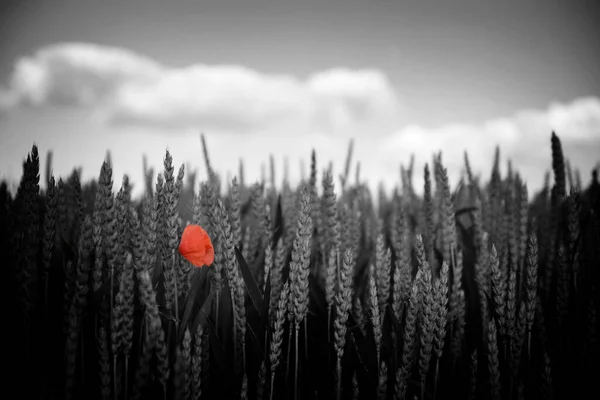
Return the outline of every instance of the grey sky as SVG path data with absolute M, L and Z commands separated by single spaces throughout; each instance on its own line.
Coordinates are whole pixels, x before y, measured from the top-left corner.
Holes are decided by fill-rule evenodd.
M 144 0 L 108 1 L 57 0 L 53 2 L 34 0 L 10 2 L 0 21 L 0 73 L 4 76 L 9 72 L 15 59 L 44 45 L 73 40 L 125 47 L 173 66 L 183 66 L 199 61 L 209 64 L 242 64 L 260 71 L 291 73 L 302 77 L 313 71 L 335 66 L 378 68 L 386 72 L 401 95 L 409 100 L 408 118 L 429 127 L 451 122 L 479 122 L 492 117 L 509 114 L 521 109 L 546 107 L 550 101 L 568 101 L 576 97 L 600 94 L 600 75 L 596 72 L 600 62 L 600 6 L 598 1 L 380 1 L 327 1 L 317 0 L 289 1 L 226 1 L 150 2 Z
M 449 124 L 466 125 L 473 135 L 490 120 L 513 117 L 522 111 L 537 110 L 544 114 L 553 103 L 567 104 L 579 98 L 595 98 L 600 95 L 600 28 L 600 2 L 579 0 L 565 1 L 387 1 L 375 0 L 229 1 L 150 2 L 145 0 L 114 1 L 38 0 L 25 1 L 5 0 L 0 5 L 0 87 L 8 85 L 16 62 L 42 48 L 64 42 L 90 43 L 127 49 L 168 67 L 183 68 L 194 64 L 243 66 L 267 75 L 283 74 L 303 80 L 315 73 L 337 67 L 353 70 L 368 68 L 380 71 L 390 80 L 402 110 L 402 123 L 396 130 L 410 125 L 432 130 L 431 137 L 444 144 L 455 130 Z M 70 141 L 72 150 L 68 157 L 55 157 L 55 163 L 86 164 L 74 153 L 87 143 L 95 148 L 90 165 L 99 165 L 105 147 L 115 146 L 115 138 L 130 144 L 134 135 L 142 135 L 142 128 L 108 127 L 92 123 L 84 111 L 47 107 L 42 110 L 14 110 L 0 118 L 1 157 L 6 160 L 0 167 L 2 175 L 19 173 L 20 163 L 34 140 L 48 148 L 58 148 Z M 582 168 L 589 168 L 598 157 L 589 152 L 600 147 L 597 141 L 577 141 L 565 145 L 576 150 L 570 157 L 582 158 Z M 159 161 L 167 145 L 184 150 L 185 145 L 174 136 L 170 139 L 153 137 L 147 142 L 159 147 L 154 156 Z M 364 160 L 363 170 L 377 175 L 382 169 Z M 538 169 L 531 181 L 540 183 L 547 160 Z M 518 126 L 534 125 L 550 129 L 557 124 L 533 123 L 528 120 Z M 399 160 L 386 160 L 386 171 L 393 167 L 395 178 Z M 305 159 L 312 143 L 299 139 Z M 343 148 L 327 153 L 326 157 L 343 157 Z M 372 152 L 389 147 L 382 141 L 377 147 L 364 146 Z M 404 129 L 403 137 L 415 137 L 417 130 Z M 248 146 L 244 143 L 233 158 L 243 155 Z M 320 137 L 315 143 L 334 143 L 329 139 Z M 531 139 L 530 143 L 547 143 L 545 139 Z M 506 142 L 517 150 L 520 141 Z M 216 149 L 220 139 L 217 134 L 212 140 Z M 549 151 L 549 131 L 548 146 L 541 154 L 546 158 Z M 133 168 L 142 163 L 134 156 Z M 492 155 L 480 155 L 486 163 Z M 524 157 L 522 149 L 513 153 Z

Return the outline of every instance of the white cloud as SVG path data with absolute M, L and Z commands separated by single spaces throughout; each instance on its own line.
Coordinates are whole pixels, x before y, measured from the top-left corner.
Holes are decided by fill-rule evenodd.
M 474 125 L 457 123 L 434 129 L 412 124 L 403 126 L 398 116 L 401 109 L 399 98 L 385 75 L 377 70 L 353 70 L 338 68 L 315 73 L 303 80 L 290 75 L 264 74 L 241 66 L 229 65 L 211 66 L 197 64 L 181 68 L 171 68 L 128 50 L 76 43 L 44 47 L 31 56 L 19 59 L 7 87 L 0 90 L 0 111 L 23 104 L 31 106 L 60 105 L 88 109 L 105 123 L 139 125 L 144 129 L 135 129 L 89 124 L 105 134 L 98 134 L 93 146 L 100 160 L 105 150 L 110 148 L 114 155 L 116 182 L 120 181 L 120 172 L 129 173 L 139 189 L 143 186 L 139 166 L 143 151 L 159 166 L 166 146 L 170 146 L 174 156 L 193 163 L 198 161 L 197 131 L 207 131 L 213 165 L 225 176 L 227 170 L 236 173 L 240 156 L 246 161 L 249 182 L 259 177 L 261 163 L 268 163 L 268 154 L 275 154 L 279 165 L 285 156 L 290 159 L 290 176 L 295 183 L 299 177 L 298 159 L 303 158 L 308 169 L 311 149 L 316 148 L 320 170 L 332 160 L 336 175 L 343 169 L 349 136 L 355 136 L 355 160 L 361 161 L 361 175 L 375 190 L 381 180 L 390 188 L 400 182 L 399 163 L 408 164 L 411 154 L 415 154 L 415 183 L 417 191 L 422 191 L 423 163 L 431 162 L 432 154 L 442 150 L 444 164 L 448 167 L 452 185 L 456 184 L 463 168 L 463 151 L 467 151 L 474 170 L 488 180 L 496 145 L 500 146 L 504 171 L 509 157 L 527 181 L 531 193 L 541 187 L 545 171 L 551 169 L 550 134 L 555 130 L 571 163 L 582 170 L 582 177 L 586 182 L 600 155 L 600 99 L 596 97 L 580 98 L 568 103 L 552 103 L 544 110 L 527 110 Z M 98 168 L 80 148 L 90 147 L 88 138 L 80 138 L 77 147 L 63 158 L 65 165 L 83 165 L 95 175 Z M 170 132 L 186 132 L 182 135 L 147 135 L 147 127 L 168 127 Z M 61 146 L 48 136 L 48 146 L 57 148 Z M 46 129 L 42 128 L 32 140 L 40 140 Z M 241 134 L 236 136 L 219 135 L 226 130 Z M 58 130 L 70 137 L 73 131 Z M 248 131 L 255 135 L 240 135 Z
M 316 73 L 303 80 L 290 75 L 265 74 L 237 65 L 210 65 L 196 64 L 181 68 L 171 68 L 128 50 L 81 43 L 65 43 L 42 48 L 31 56 L 22 58 L 16 62 L 7 97 L 30 105 L 41 106 L 46 104 L 87 107 L 96 112 L 107 122 L 117 124 L 139 124 L 149 126 L 225 130 L 240 132 L 295 126 L 306 130 L 324 132 L 390 123 L 401 109 L 387 76 L 377 70 L 360 70 L 334 69 Z
M 485 181 L 490 175 L 496 145 L 499 145 L 502 159 L 502 169 L 506 174 L 506 160 L 510 159 L 514 168 L 518 170 L 528 183 L 531 192 L 540 188 L 546 171 L 551 171 L 551 134 L 554 130 L 561 141 L 564 153 L 573 166 L 580 168 L 585 185 L 589 176 L 589 172 L 600 159 L 600 99 L 593 97 L 577 99 L 567 104 L 553 103 L 545 110 L 528 110 L 519 112 L 512 116 L 486 121 L 478 125 L 454 124 L 435 129 L 430 129 L 415 125 L 406 126 L 381 143 L 380 154 L 391 163 L 408 162 L 411 153 L 415 154 L 416 175 L 415 184 L 421 189 L 423 181 L 423 168 L 425 162 L 432 163 L 432 154 L 443 151 L 443 160 L 453 184 L 457 182 L 464 167 L 464 151 L 468 152 L 471 165 L 474 171 L 482 173 Z M 382 177 L 388 183 L 397 181 L 396 168 L 393 175 Z
M 9 110 L 15 106 L 18 102 L 18 98 L 16 97 L 15 93 L 7 89 L 0 86 L 0 114 Z

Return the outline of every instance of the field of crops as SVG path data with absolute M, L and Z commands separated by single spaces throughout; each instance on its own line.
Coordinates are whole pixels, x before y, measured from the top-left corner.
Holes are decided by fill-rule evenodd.
M 195 177 L 176 170 L 168 151 L 160 174 L 146 169 L 145 195 L 134 201 L 127 176 L 115 186 L 110 157 L 102 165 L 97 180 L 82 185 L 77 170 L 62 179 L 46 173 L 47 190 L 40 190 L 40 159 L 35 145 L 26 159 L 17 193 L 12 196 L 4 182 L 0 188 L 0 238 L 4 345 L 2 359 L 6 399 L 422 399 L 551 399 L 598 397 L 599 360 L 598 353 L 598 284 L 600 261 L 600 186 L 596 170 L 586 179 L 565 160 L 559 139 L 553 132 L 548 141 L 553 153 L 544 189 L 528 200 L 528 189 L 516 166 L 502 177 L 499 149 L 489 179 L 478 179 L 465 154 L 465 173 L 460 185 L 451 188 L 441 152 L 421 171 L 414 171 L 412 162 L 402 167 L 395 193 L 370 193 L 365 183 L 351 178 L 352 144 L 343 173 L 335 175 L 312 154 L 310 176 L 294 189 L 285 176 L 280 183 L 272 166 L 270 180 L 250 185 L 244 181 L 243 170 L 230 182 L 223 182 L 211 165 L 203 139 L 207 180 L 194 187 Z M 180 252 L 181 237 L 188 222 L 205 228 L 215 251 L 211 266 L 195 267 Z M 414 174 L 425 174 L 424 196 L 418 196 L 411 181 Z M 52 171 L 49 153 L 46 171 Z

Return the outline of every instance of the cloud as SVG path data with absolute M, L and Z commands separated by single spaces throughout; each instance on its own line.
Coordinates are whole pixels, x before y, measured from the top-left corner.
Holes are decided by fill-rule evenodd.
M 388 78 L 379 70 L 333 69 L 316 73 L 302 80 L 290 75 L 265 74 L 239 65 L 212 65 L 196 64 L 181 68 L 172 68 L 125 49 L 80 43 L 64 43 L 41 48 L 33 55 L 19 59 L 15 64 L 9 87 L 0 98 L 0 107 L 21 104 L 33 106 L 56 105 L 89 108 L 109 124 L 131 124 L 148 126 L 243 131 L 257 131 L 284 126 L 295 126 L 303 129 L 323 132 L 377 125 L 388 126 L 399 114 L 401 107 Z
M 467 150 L 473 170 L 488 180 L 496 145 L 500 145 L 503 171 L 509 158 L 527 181 L 531 193 L 541 187 L 545 172 L 551 170 L 550 134 L 554 130 L 559 135 L 566 155 L 573 165 L 581 169 L 585 182 L 600 153 L 600 99 L 596 97 L 579 98 L 567 103 L 551 103 L 546 109 L 527 110 L 475 124 L 454 123 L 433 129 L 414 124 L 404 125 L 400 119 L 402 104 L 385 74 L 377 70 L 354 70 L 338 68 L 317 72 L 303 79 L 287 74 L 266 74 L 238 65 L 212 65 L 196 64 L 180 68 L 169 67 L 129 50 L 81 43 L 68 43 L 43 47 L 32 55 L 17 60 L 10 81 L 0 83 L 0 114 L 21 106 L 37 107 L 58 106 L 90 110 L 107 125 L 94 125 L 105 134 L 98 138 L 96 145 L 101 153 L 112 146 L 115 153 L 115 164 L 134 165 L 128 173 L 134 176 L 142 151 L 149 153 L 170 146 L 191 160 L 196 159 L 198 150 L 186 136 L 158 135 L 147 136 L 147 127 L 178 128 L 195 132 L 192 140 L 196 143 L 198 130 L 210 133 L 214 166 L 225 175 L 225 171 L 237 171 L 238 158 L 243 157 L 249 170 L 257 174 L 270 153 L 290 159 L 290 176 L 298 178 L 297 160 L 305 158 L 307 166 L 311 148 L 315 148 L 322 167 L 332 160 L 338 175 L 343 167 L 349 135 L 355 137 L 355 160 L 361 161 L 361 175 L 375 189 L 381 180 L 389 189 L 400 182 L 399 164 L 408 164 L 411 154 L 415 155 L 415 183 L 417 191 L 422 191 L 423 165 L 441 150 L 453 186 L 457 183 L 463 168 L 463 152 Z M 220 132 L 255 133 L 237 136 L 235 141 Z M 120 157 L 113 144 L 118 140 L 124 151 Z M 86 146 L 90 138 L 80 138 L 79 148 Z M 130 129 L 124 125 L 140 126 L 145 129 Z M 70 159 L 72 165 L 86 161 Z M 133 147 L 141 152 L 132 156 Z M 73 150 L 70 158 L 81 153 Z
M 388 160 L 388 169 L 393 167 L 395 172 L 401 160 L 406 166 L 411 154 L 415 154 L 416 175 L 415 184 L 420 188 L 423 182 L 423 169 L 425 162 L 431 163 L 433 154 L 442 151 L 444 164 L 448 168 L 449 176 L 454 184 L 459 180 L 464 166 L 464 151 L 467 151 L 472 169 L 483 174 L 482 178 L 487 181 L 491 172 L 495 148 L 499 145 L 502 159 L 502 168 L 505 174 L 508 158 L 529 184 L 530 191 L 541 188 L 545 171 L 551 171 L 551 134 L 554 130 L 561 140 L 564 153 L 572 165 L 580 168 L 584 182 L 588 179 L 589 172 L 600 159 L 600 99 L 596 97 L 578 98 L 569 103 L 551 103 L 546 110 L 525 110 L 508 117 L 492 119 L 476 125 L 462 124 L 451 124 L 435 129 L 431 129 L 416 125 L 407 125 L 381 143 L 380 150 L 383 159 Z M 388 182 L 397 180 L 398 173 L 387 177 Z
M 0 115 L 5 112 L 7 112 L 11 109 L 18 103 L 18 99 L 14 92 L 4 87 L 0 86 Z

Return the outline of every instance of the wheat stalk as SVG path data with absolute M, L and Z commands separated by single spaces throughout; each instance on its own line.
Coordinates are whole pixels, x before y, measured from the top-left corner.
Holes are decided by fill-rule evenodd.
M 334 346 L 337 356 L 337 365 L 336 369 L 337 373 L 336 377 L 337 381 L 337 399 L 341 399 L 341 361 L 344 354 L 344 349 L 346 341 L 346 335 L 347 329 L 346 325 L 352 304 L 352 295 L 351 291 L 352 277 L 352 273 L 354 265 L 354 257 L 353 253 L 350 249 L 346 249 L 340 271 L 340 277 L 338 291 L 336 295 L 336 314 L 334 322 Z

